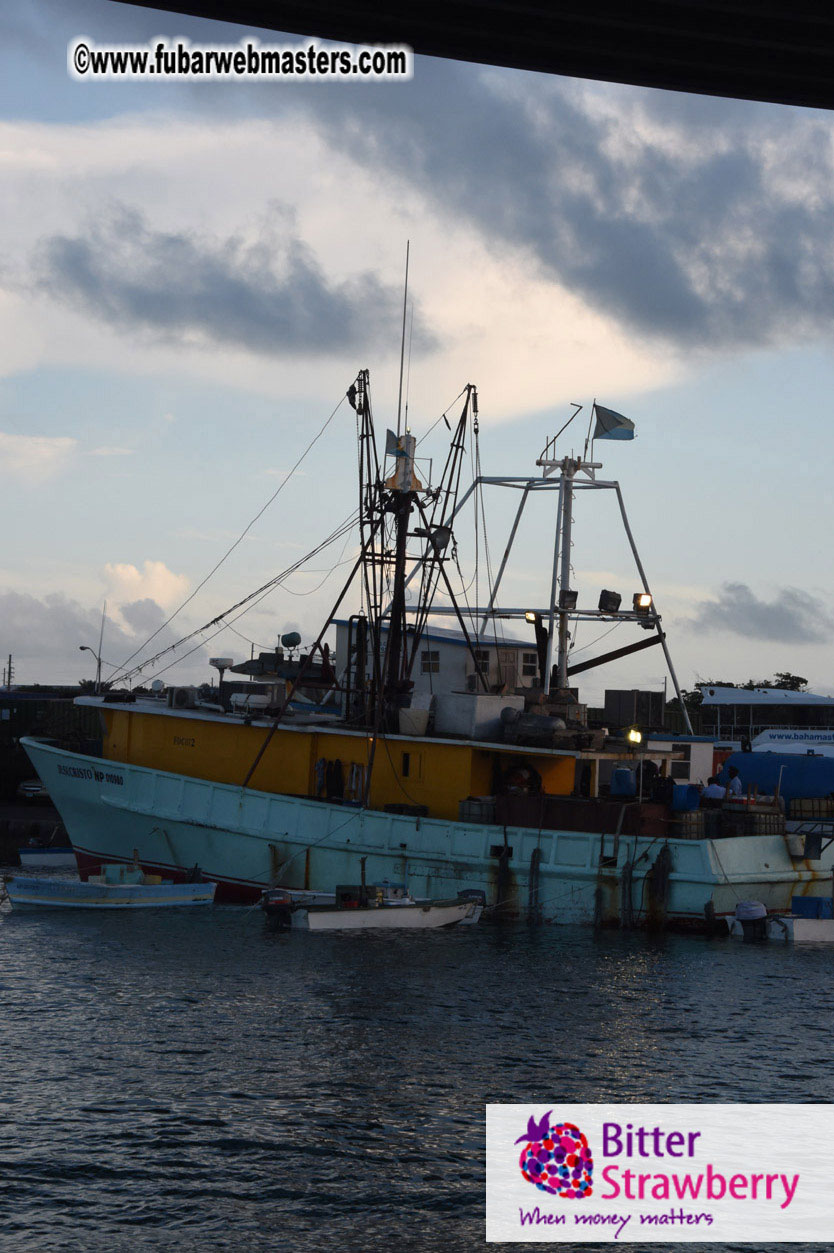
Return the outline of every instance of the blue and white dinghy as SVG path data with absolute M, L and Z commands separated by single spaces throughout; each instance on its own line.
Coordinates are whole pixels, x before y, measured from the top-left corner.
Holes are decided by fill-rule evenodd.
M 18 876 L 7 879 L 5 885 L 8 898 L 13 908 L 110 909 L 154 908 L 209 905 L 213 902 L 216 886 L 215 882 L 192 882 L 176 883 L 143 873 L 136 865 L 104 865 L 102 875 L 90 877 L 87 882 Z

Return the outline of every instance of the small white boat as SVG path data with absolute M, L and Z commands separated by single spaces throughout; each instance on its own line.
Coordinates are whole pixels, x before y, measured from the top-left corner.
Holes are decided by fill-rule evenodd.
M 37 869 L 76 869 L 76 864 L 75 852 L 71 846 L 58 846 L 30 845 L 17 849 L 21 866 L 24 870 Z
M 775 941 L 802 943 L 821 943 L 834 944 L 834 919 L 831 898 L 794 897 L 791 914 L 769 914 L 761 902 L 738 902 L 735 917 L 728 919 L 730 935 L 751 942 Z
M 15 876 L 5 881 L 6 894 L 13 908 L 107 909 L 152 908 L 210 905 L 213 901 L 216 888 L 216 883 L 194 882 L 177 883 L 144 873 L 132 865 L 105 865 L 101 876 L 92 876 L 86 881 L 49 879 L 38 877 Z
M 260 902 L 271 924 L 277 928 L 298 928 L 315 931 L 414 929 L 434 929 L 476 922 L 483 908 L 482 900 L 474 899 L 433 901 L 413 899 L 402 887 L 386 884 L 368 889 L 361 887 L 337 887 L 334 894 L 295 891 L 278 888 L 265 891 Z
M 396 906 L 384 905 L 377 907 L 342 909 L 323 906 L 300 909 L 293 914 L 292 925 L 312 931 L 333 931 L 367 929 L 428 929 L 454 926 L 463 922 L 472 915 L 476 907 L 472 902 L 450 901 Z

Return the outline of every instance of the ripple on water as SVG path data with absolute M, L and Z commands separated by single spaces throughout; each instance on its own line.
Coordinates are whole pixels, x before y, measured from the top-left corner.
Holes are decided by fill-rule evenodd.
M 284 1246 L 306 1253 L 333 1243 L 346 1250 L 472 1250 L 483 1247 L 483 1108 L 486 1101 L 531 1101 L 557 1094 L 566 1101 L 834 1100 L 830 1063 L 819 1051 L 830 956 L 798 949 L 762 949 L 675 936 L 649 941 L 637 935 L 485 927 L 408 937 L 275 935 L 264 932 L 258 914 L 222 908 L 193 915 L 74 917 L 1 914 L 4 1120 L 0 1124 L 0 1195 L 4 1200 L 3 1249 L 242 1248 L 279 1231 Z M 554 1079 L 554 1048 L 560 1050 L 568 1032 L 572 1063 Z

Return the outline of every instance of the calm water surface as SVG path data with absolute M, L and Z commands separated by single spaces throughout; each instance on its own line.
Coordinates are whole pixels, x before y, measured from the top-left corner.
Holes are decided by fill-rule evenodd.
M 478 1250 L 484 1246 L 483 1108 L 486 1101 L 832 1101 L 832 951 L 686 938 L 547 929 L 481 927 L 400 937 L 266 933 L 260 913 L 229 907 L 154 915 L 12 914 L 5 905 L 0 912 L 0 1028 L 3 1044 L 0 1134 L 1 1249 L 215 1249 Z

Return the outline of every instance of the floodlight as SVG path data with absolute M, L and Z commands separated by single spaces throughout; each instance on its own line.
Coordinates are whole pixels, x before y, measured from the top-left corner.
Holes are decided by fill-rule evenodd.
M 633 597 L 633 609 L 635 613 L 644 615 L 648 614 L 652 607 L 653 601 L 652 594 L 645 592 L 640 593 L 635 593 Z
M 572 610 L 576 608 L 578 596 L 578 592 L 570 589 L 561 589 L 559 596 L 559 608 L 563 610 Z
M 642 734 L 637 728 L 631 728 L 626 735 L 629 742 L 636 745 L 642 742 Z
M 599 610 L 604 613 L 615 613 L 619 610 L 622 598 L 620 594 L 616 592 L 608 590 L 602 590 L 600 594 L 598 606 Z
M 538 615 L 533 611 L 526 611 L 525 615 L 525 619 L 527 622 L 532 624 L 535 623 Z

